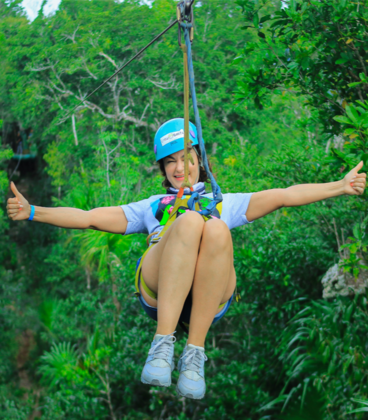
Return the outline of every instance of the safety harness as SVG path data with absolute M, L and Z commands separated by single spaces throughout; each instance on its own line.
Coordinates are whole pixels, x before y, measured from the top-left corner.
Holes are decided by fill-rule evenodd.
M 135 282 L 136 296 L 141 296 L 140 287 L 153 299 L 157 300 L 157 294 L 151 290 L 149 288 L 146 284 L 142 275 L 142 268 L 144 260 L 150 249 L 158 243 L 176 219 L 186 212 L 192 210 L 197 211 L 200 215 L 202 211 L 199 200 L 194 201 L 194 194 L 200 195 L 196 192 L 191 191 L 192 195 L 184 195 L 180 198 L 176 197 L 175 202 L 169 209 L 166 214 L 169 214 L 168 219 L 164 221 L 164 228 L 159 232 L 154 232 L 147 237 L 147 243 L 148 247 L 144 254 L 137 262 L 136 267 Z M 189 325 L 179 320 L 179 324 L 184 331 L 184 332 L 188 333 Z M 211 214 L 207 216 L 202 214 L 203 219 L 206 221 L 215 217 Z M 221 216 L 222 208 L 222 203 L 219 203 L 217 207 L 218 212 Z M 228 302 L 219 305 L 219 309 L 222 309 Z M 186 189 L 185 193 L 189 193 L 190 191 Z M 236 291 L 236 301 L 238 295 Z
M 138 260 L 136 268 L 135 285 L 136 290 L 135 294 L 140 295 L 139 284 L 140 284 L 147 294 L 156 300 L 157 295 L 147 287 L 141 274 L 142 267 L 144 259 L 150 249 L 158 243 L 176 219 L 186 212 L 191 210 L 194 205 L 194 210 L 201 214 L 201 208 L 198 200 L 194 202 L 193 198 L 194 194 L 191 195 L 185 195 L 180 198 L 177 197 L 173 206 L 170 206 L 170 208 L 166 214 L 168 214 L 168 219 L 164 220 L 164 228 L 160 231 L 151 233 L 147 238 L 147 242 L 148 248 L 140 259 Z M 205 221 L 213 218 L 213 215 L 202 215 Z M 218 206 L 218 210 L 221 215 L 222 206 L 221 202 Z

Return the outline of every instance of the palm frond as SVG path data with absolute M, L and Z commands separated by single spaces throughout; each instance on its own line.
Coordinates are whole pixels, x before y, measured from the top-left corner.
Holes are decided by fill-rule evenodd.
M 43 380 L 53 387 L 60 383 L 61 380 L 65 379 L 69 380 L 73 378 L 75 374 L 75 371 L 78 365 L 79 357 L 74 345 L 64 342 L 59 344 L 53 344 L 50 351 L 41 356 L 41 365 L 38 372 L 42 375 Z

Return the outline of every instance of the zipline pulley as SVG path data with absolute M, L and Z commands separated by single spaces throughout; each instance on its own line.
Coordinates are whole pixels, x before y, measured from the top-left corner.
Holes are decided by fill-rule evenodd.
M 194 0 L 182 0 L 177 6 L 178 33 L 178 43 L 181 48 L 181 28 L 190 28 L 190 40 L 192 43 L 194 36 L 194 26 L 193 28 L 194 21 L 193 6 Z

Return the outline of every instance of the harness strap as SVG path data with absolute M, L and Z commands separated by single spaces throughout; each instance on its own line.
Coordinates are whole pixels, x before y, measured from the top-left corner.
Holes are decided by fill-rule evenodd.
M 147 248 L 149 246 L 150 238 L 158 233 L 157 231 L 155 232 L 154 232 L 148 235 L 146 239 Z
M 157 294 L 149 289 L 145 282 L 144 281 L 143 277 L 141 273 L 142 270 L 141 269 L 139 275 L 140 279 L 140 283 L 143 289 L 147 294 L 147 295 L 156 300 L 157 300 Z
M 139 283 L 141 282 L 142 286 L 147 293 L 151 297 L 155 299 L 156 299 L 157 296 L 151 296 L 150 293 L 154 294 L 154 292 L 150 291 L 147 286 L 142 280 L 143 280 L 143 276 L 141 274 L 142 267 L 144 259 L 148 252 L 154 245 L 155 244 L 151 244 L 147 249 L 142 256 L 138 261 L 136 266 L 135 283 L 135 287 L 136 291 L 134 294 L 137 296 L 141 295 L 140 294 Z

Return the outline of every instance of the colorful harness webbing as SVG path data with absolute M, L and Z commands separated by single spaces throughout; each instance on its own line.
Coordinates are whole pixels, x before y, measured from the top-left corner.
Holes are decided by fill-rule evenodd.
M 150 244 L 148 248 L 143 255 L 137 262 L 135 280 L 136 295 L 140 295 L 139 283 L 148 295 L 154 299 L 157 299 L 157 294 L 150 290 L 144 281 L 142 274 L 142 267 L 144 259 L 148 252 L 154 245 L 158 243 L 169 228 L 172 224 L 179 216 L 187 211 L 191 211 L 189 207 L 192 196 L 188 196 L 186 195 L 181 198 L 177 196 L 173 207 L 170 213 L 169 218 L 165 224 L 163 229 L 159 232 L 157 236 L 152 239 Z M 193 205 L 195 207 L 195 211 L 200 212 L 200 206 L 197 200 Z M 212 218 L 212 216 L 206 216 L 202 215 L 203 219 L 206 221 Z M 227 303 L 225 302 L 218 307 L 221 308 Z

